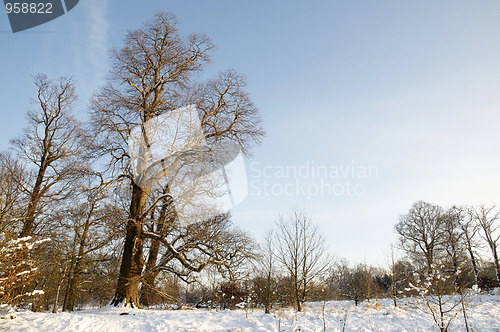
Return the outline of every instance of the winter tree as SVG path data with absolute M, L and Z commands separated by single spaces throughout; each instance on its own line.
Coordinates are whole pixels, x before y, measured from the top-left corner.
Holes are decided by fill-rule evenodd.
M 313 281 L 327 271 L 329 262 L 326 252 L 326 247 L 325 240 L 319 229 L 303 211 L 293 210 L 288 218 L 280 216 L 277 222 L 276 237 L 276 254 L 278 260 L 290 278 L 292 286 L 294 299 L 296 308 L 299 312 L 303 310 L 303 306 Z
M 68 235 L 68 250 L 65 269 L 66 286 L 63 307 L 63 311 L 73 311 L 77 304 L 78 297 L 83 280 L 83 271 L 89 267 L 89 261 L 96 258 L 90 256 L 104 249 L 113 249 L 109 245 L 121 235 L 120 226 L 117 220 L 123 219 L 123 213 L 103 187 L 98 186 L 94 188 L 82 188 L 73 196 L 72 204 L 68 204 L 56 211 L 54 218 L 58 225 L 60 235 Z M 57 307 L 57 298 L 54 307 Z
M 412 207 L 407 214 L 400 217 L 400 221 L 396 224 L 395 229 L 400 239 L 400 243 L 401 247 L 416 263 L 430 271 L 434 263 L 439 252 L 442 248 L 442 237 L 444 220 L 444 212 L 442 208 L 436 205 L 421 201 L 417 201 Z
M 398 298 L 402 296 L 403 291 L 407 288 L 411 278 L 411 274 L 414 272 L 410 263 L 406 261 L 398 259 L 395 254 L 393 246 L 391 246 L 391 253 L 389 259 L 389 278 L 390 280 L 389 291 L 393 301 L 394 307 L 397 307 L 397 302 Z
M 38 75 L 34 77 L 34 82 L 37 88 L 37 96 L 35 102 L 38 106 L 38 110 L 27 112 L 28 125 L 25 129 L 23 135 L 11 141 L 20 158 L 27 161 L 34 173 L 32 183 L 26 185 L 26 191 L 28 198 L 19 237 L 26 237 L 34 234 L 37 229 L 37 218 L 43 210 L 46 204 L 62 198 L 70 191 L 70 183 L 77 168 L 84 165 L 83 159 L 89 152 L 88 146 L 84 144 L 87 140 L 81 124 L 72 115 L 72 106 L 77 97 L 74 88 L 74 82 L 70 79 L 62 78 L 56 81 L 52 81 L 44 75 Z
M 474 283 L 478 286 L 478 279 L 479 271 L 478 260 L 479 256 L 478 251 L 480 245 L 478 240 L 479 226 L 476 222 L 475 217 L 474 208 L 470 207 L 466 207 L 464 208 L 455 206 L 451 209 L 457 216 L 457 217 L 463 236 L 464 245 L 469 256 L 470 262 L 470 266 L 472 269 L 474 276 Z
M 263 306 L 266 314 L 270 313 L 276 298 L 277 284 L 277 264 L 274 249 L 274 235 L 272 231 L 268 231 L 265 236 L 263 244 L 260 247 L 260 255 L 257 257 L 255 265 L 255 272 L 254 289 L 257 299 Z
M 431 271 L 421 277 L 417 277 L 416 283 L 410 283 L 409 288 L 416 291 L 424 301 L 428 312 L 441 332 L 447 332 L 449 326 L 452 321 L 460 312 L 460 305 L 462 298 L 453 294 L 450 295 L 450 290 L 454 290 L 454 280 L 453 275 L 443 274 L 444 266 L 439 266 L 433 265 Z
M 240 147 L 243 152 L 247 152 L 252 144 L 258 142 L 264 132 L 260 125 L 259 114 L 246 92 L 244 78 L 233 71 L 222 73 L 216 79 L 203 83 L 193 82 L 197 75 L 210 60 L 213 45 L 207 35 L 193 34 L 185 38 L 178 33 L 175 16 L 160 11 L 140 29 L 129 32 L 125 38 L 123 47 L 112 52 L 113 63 L 108 84 L 95 95 L 92 102 L 92 117 L 93 127 L 101 142 L 101 154 L 109 158 L 114 177 L 131 186 L 129 215 L 126 222 L 126 234 L 119 279 L 112 303 L 116 305 L 123 303 L 128 306 L 139 307 L 139 291 L 145 260 L 144 241 L 158 240 L 166 250 L 165 257 L 171 257 L 189 271 L 198 271 L 210 264 L 222 264 L 211 251 L 222 249 L 219 245 L 206 248 L 202 243 L 198 249 L 206 254 L 204 260 L 188 259 L 178 252 L 176 244 L 164 239 L 164 228 L 161 224 L 157 233 L 150 226 L 148 232 L 144 231 L 153 210 L 163 204 L 173 204 L 167 200 L 171 195 L 168 185 L 159 192 L 144 184 L 159 178 L 166 178 L 171 182 L 175 176 L 168 168 L 150 176 L 148 166 L 139 160 L 131 160 L 127 143 L 132 132 L 140 132 L 142 142 L 151 142 L 153 133 L 148 126 L 149 122 L 187 105 L 196 105 L 206 141 L 209 147 L 231 142 Z M 193 151 L 184 151 L 172 156 L 175 165 L 188 163 Z M 209 223 L 216 224 L 215 233 L 223 223 L 218 216 Z M 187 227 L 183 231 L 190 232 L 202 227 Z M 168 265 L 159 262 L 158 268 L 168 270 Z M 189 197 L 182 202 L 189 204 Z M 142 173 L 134 177 L 137 170 Z M 168 225 L 169 221 L 159 221 Z M 200 224 L 206 220 L 197 220 Z M 151 245 L 154 252 L 156 245 Z
M 474 214 L 477 224 L 481 227 L 482 231 L 482 235 L 489 247 L 492 255 L 496 273 L 497 285 L 500 284 L 500 265 L 498 255 L 498 247 L 500 243 L 500 236 L 499 232 L 500 222 L 499 223 L 500 215 L 500 211 L 495 210 L 495 206 L 488 207 L 484 205 L 482 205 L 475 209 L 474 210 Z

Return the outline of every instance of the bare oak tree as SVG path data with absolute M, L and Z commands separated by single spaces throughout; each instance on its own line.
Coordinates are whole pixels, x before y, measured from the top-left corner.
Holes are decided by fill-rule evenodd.
M 239 145 L 244 152 L 264 134 L 257 110 L 244 90 L 244 78 L 230 71 L 207 83 L 195 84 L 192 79 L 210 61 L 213 45 L 206 35 L 193 34 L 185 38 L 178 33 L 175 16 L 160 11 L 140 29 L 129 32 L 125 38 L 123 48 L 113 51 L 113 64 L 108 83 L 92 100 L 92 121 L 95 132 L 102 141 L 101 154 L 110 158 L 110 168 L 116 179 L 127 180 L 131 188 L 129 215 L 126 224 L 126 234 L 120 274 L 112 304 L 117 305 L 122 303 L 132 307 L 140 307 L 138 294 L 144 266 L 144 241 L 150 238 L 166 247 L 174 258 L 182 263 L 187 262 L 163 236 L 154 231 L 144 232 L 144 227 L 153 210 L 171 195 L 167 192 L 160 196 L 140 183 L 150 173 L 148 166 L 140 160 L 135 163 L 130 157 L 127 142 L 132 132 L 138 129 L 148 146 L 153 134 L 148 126 L 149 121 L 187 105 L 196 105 L 207 144 L 218 144 L 229 141 Z M 175 163 L 188 164 L 192 150 L 174 155 Z M 169 169 L 164 169 L 147 180 L 152 180 L 164 177 L 170 180 L 176 175 L 169 173 Z M 195 271 L 205 266 L 206 260 L 202 265 L 196 264 Z M 142 172 L 134 178 L 134 169 Z M 155 250 L 156 243 L 150 248 Z
M 394 228 L 399 235 L 401 248 L 419 265 L 426 268 L 427 272 L 431 271 L 437 255 L 442 248 L 444 216 L 444 210 L 439 206 L 418 200 L 412 207 L 406 215 L 402 215 Z

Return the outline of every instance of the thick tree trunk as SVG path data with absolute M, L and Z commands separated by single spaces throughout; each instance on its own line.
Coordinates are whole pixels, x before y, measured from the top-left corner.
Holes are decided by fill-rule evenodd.
M 63 310 L 69 312 L 73 311 L 77 301 L 78 292 L 78 288 L 80 283 L 80 272 L 76 269 L 80 269 L 79 263 L 78 261 L 75 265 L 75 274 L 70 277 L 68 287 L 67 296 L 64 303 Z
M 123 254 L 117 286 L 114 297 L 111 302 L 112 305 L 117 306 L 122 304 L 129 307 L 140 308 L 139 299 L 139 287 L 142 270 L 144 265 L 143 252 L 143 245 L 142 222 L 139 218 L 144 211 L 149 192 L 134 184 L 133 187 L 130 209 L 130 217 L 126 227 L 126 235 Z
M 40 167 L 35 184 L 30 195 L 30 198 L 23 223 L 23 227 L 19 235 L 20 238 L 28 236 L 32 234 L 34 230 L 35 215 L 40 199 L 40 193 L 44 176 L 47 167 Z M 42 158 L 42 165 L 46 164 Z
M 298 312 L 302 312 L 303 310 L 303 303 L 299 300 L 297 304 L 297 310 Z
M 143 282 L 143 286 L 141 289 L 140 303 L 144 306 L 149 307 L 151 303 L 152 296 L 154 292 L 152 288 L 154 287 L 155 280 L 158 274 L 159 273 L 152 270 L 156 265 L 156 263 L 159 251 L 159 246 L 160 244 L 158 239 L 152 239 L 151 247 L 149 252 L 148 259 L 146 265 L 145 274 Z
M 154 293 L 154 286 L 156 278 L 160 271 L 154 271 L 157 261 L 160 245 L 160 241 L 156 238 L 152 238 L 149 252 L 144 273 L 143 286 L 141 289 L 140 300 L 141 305 L 148 307 L 152 304 L 151 300 Z M 157 220 L 156 228 L 155 232 L 162 237 L 166 236 L 167 225 L 171 225 L 175 220 L 176 216 L 175 209 L 173 209 L 173 200 L 169 197 L 165 197 L 163 200 L 163 204 Z M 169 190 L 168 185 L 163 194 L 168 194 Z

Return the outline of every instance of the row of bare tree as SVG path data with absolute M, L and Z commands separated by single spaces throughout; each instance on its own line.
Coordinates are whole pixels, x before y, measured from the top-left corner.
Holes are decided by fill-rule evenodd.
M 498 257 L 498 246 L 500 242 L 500 210 L 495 209 L 495 206 L 453 206 L 449 210 L 445 210 L 440 206 L 421 201 L 417 201 L 406 215 L 401 216 L 395 228 L 399 236 L 401 248 L 406 252 L 416 266 L 428 272 L 432 271 L 436 265 L 447 264 L 454 275 L 466 271 L 472 271 L 475 285 L 479 284 L 479 271 L 478 260 L 482 253 L 484 257 L 484 249 L 490 252 L 495 271 L 496 284 L 500 283 L 500 267 Z
M 399 221 L 395 226 L 395 230 L 399 236 L 399 248 L 404 255 L 399 258 L 392 247 L 386 268 L 374 267 L 363 263 L 353 267 L 345 260 L 333 260 L 326 255 L 324 238 L 304 212 L 295 211 L 287 218 L 280 217 L 274 229 L 268 233 L 261 247 L 254 282 L 254 296 L 268 313 L 274 304 L 292 303 L 301 312 L 305 300 L 318 300 L 318 288 L 321 288 L 324 299 L 351 300 L 357 305 L 361 301 L 384 297 L 392 298 L 395 307 L 399 297 L 419 295 L 418 286 L 420 282 L 430 288 L 429 294 L 436 295 L 440 302 L 444 295 L 459 294 L 461 299 L 469 289 L 489 290 L 499 286 L 498 261 L 497 249 L 500 239 L 500 213 L 494 206 L 462 207 L 454 206 L 447 211 L 436 205 L 420 201 L 414 204 L 407 214 L 401 216 Z M 289 296 L 288 301 L 282 296 L 283 292 Z M 440 326 L 446 325 L 442 320 Z M 491 255 L 488 260 L 488 251 Z

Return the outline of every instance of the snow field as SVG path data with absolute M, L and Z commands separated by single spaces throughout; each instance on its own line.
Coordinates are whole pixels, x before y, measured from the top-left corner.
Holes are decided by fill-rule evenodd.
M 3 315 L 6 319 L 0 319 L 0 330 L 11 331 L 96 331 L 116 332 L 127 331 L 152 332 L 176 331 L 215 331 L 220 332 L 235 331 L 278 331 L 278 325 L 281 331 L 323 331 L 323 322 L 322 303 L 307 303 L 303 313 L 298 313 L 291 309 L 277 309 L 270 315 L 265 315 L 261 309 L 247 310 L 228 310 L 220 311 L 200 309 L 188 310 L 137 310 L 125 308 L 106 307 L 101 309 L 90 309 L 69 313 L 34 313 L 27 310 Z M 393 332 L 428 331 L 437 331 L 430 315 L 425 312 L 425 305 L 420 299 L 399 299 L 399 308 L 394 308 L 390 299 L 362 303 L 356 308 L 352 302 L 344 301 L 330 301 L 325 304 L 325 319 L 326 331 L 338 332 L 367 331 Z M 478 332 L 500 332 L 500 295 L 478 295 L 468 299 L 468 312 L 471 329 Z M 450 326 L 450 332 L 466 331 L 460 311 Z M 9 315 L 16 315 L 15 319 L 8 318 Z

